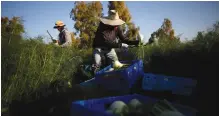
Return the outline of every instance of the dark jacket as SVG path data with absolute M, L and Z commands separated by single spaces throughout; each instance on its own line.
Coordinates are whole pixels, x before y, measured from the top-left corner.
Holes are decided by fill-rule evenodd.
M 124 36 L 121 26 L 114 26 L 106 25 L 101 22 L 100 23 L 98 29 L 97 29 L 95 37 L 93 43 L 93 48 L 98 48 L 99 46 L 99 48 L 103 47 L 108 48 L 120 48 L 123 42 L 124 43 L 125 43 L 129 45 L 138 45 L 139 41 L 138 40 L 136 41 L 129 41 L 127 37 Z M 116 39 L 117 38 L 119 38 L 121 42 L 117 42 Z
M 72 44 L 71 35 L 69 31 L 68 30 L 64 28 L 59 34 L 59 45 L 63 47 L 70 46 Z

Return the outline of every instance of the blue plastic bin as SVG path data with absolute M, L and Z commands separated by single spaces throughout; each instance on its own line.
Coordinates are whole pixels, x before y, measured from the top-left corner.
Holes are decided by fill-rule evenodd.
M 160 75 L 149 73 L 145 73 L 142 82 L 142 89 L 146 90 L 159 91 L 172 91 L 172 94 L 183 95 L 187 96 L 191 95 L 193 90 L 195 89 L 197 82 L 196 80 L 191 79 L 187 78 L 177 77 L 170 76 Z
M 129 91 L 129 90 L 133 85 L 139 77 L 143 77 L 144 72 L 143 71 L 143 64 L 142 60 L 136 60 L 128 62 L 122 61 L 124 62 L 120 61 L 122 62 L 120 63 L 131 64 L 129 67 L 122 69 L 109 72 L 107 72 L 112 66 L 110 65 L 107 67 L 103 69 L 96 73 L 95 78 L 96 83 L 100 85 L 109 90 L 125 92 L 125 93 Z
M 115 101 L 120 100 L 126 103 L 126 104 L 131 100 L 135 98 L 140 100 L 141 101 L 146 104 L 148 103 L 152 103 L 157 101 L 157 99 L 151 98 L 149 97 L 136 94 L 132 94 L 134 95 L 129 95 L 113 97 L 109 97 L 97 99 L 92 99 L 88 100 L 78 101 L 72 103 L 71 112 L 71 116 L 114 116 L 109 114 L 108 114 L 104 111 L 106 111 L 105 106 L 110 104 L 114 102 Z M 177 104 L 173 104 L 173 106 L 186 116 L 195 116 L 196 112 L 197 112 L 195 109 L 185 106 Z
M 85 81 L 79 84 L 80 85 L 86 87 L 88 87 L 97 86 L 95 82 L 95 78 L 92 78 L 92 79 Z

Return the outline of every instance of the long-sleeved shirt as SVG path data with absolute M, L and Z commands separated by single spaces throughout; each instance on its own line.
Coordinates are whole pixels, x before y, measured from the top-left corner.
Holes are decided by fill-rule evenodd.
M 62 48 L 63 47 L 71 46 L 72 43 L 71 34 L 65 27 L 60 33 L 59 36 L 59 44 Z
M 129 45 L 137 45 L 139 42 L 139 40 L 135 41 L 129 41 L 127 37 L 124 36 L 121 26 L 114 26 L 106 25 L 101 22 L 100 23 L 98 29 L 97 29 L 95 37 L 93 43 L 93 48 L 99 47 L 102 48 L 100 47 L 107 48 L 120 48 L 123 42 L 124 43 L 125 43 Z M 116 38 L 118 38 L 122 41 L 121 42 L 117 42 Z

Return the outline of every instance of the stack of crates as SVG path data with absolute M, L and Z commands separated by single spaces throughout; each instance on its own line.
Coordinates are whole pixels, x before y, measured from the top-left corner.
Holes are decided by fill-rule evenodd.
M 105 112 L 105 105 L 110 104 L 116 101 L 120 100 L 126 103 L 132 99 L 136 98 L 147 103 L 150 101 L 154 101 L 155 102 L 159 99 L 151 98 L 146 96 L 138 95 L 140 94 L 126 95 L 131 93 L 131 88 L 136 84 L 138 80 L 141 80 L 141 88 L 139 88 L 145 91 L 155 91 L 159 92 L 164 91 L 171 91 L 173 94 L 184 95 L 188 96 L 191 95 L 197 83 L 196 81 L 188 78 L 160 75 L 149 73 L 144 73 L 142 60 L 135 60 L 130 62 L 124 61 L 120 63 L 129 64 L 130 64 L 130 66 L 126 68 L 118 70 L 112 71 L 107 71 L 113 66 L 111 65 L 110 65 L 96 73 L 95 77 L 92 79 L 87 81 L 80 84 L 81 86 L 90 87 L 94 86 L 99 87 L 103 87 L 104 89 L 112 91 L 125 93 L 125 96 L 110 97 L 95 99 L 85 100 L 73 102 L 72 105 L 71 110 L 72 116 L 111 116 Z M 186 116 L 195 116 L 196 112 L 196 110 L 195 109 L 177 104 L 173 104 L 178 110 Z

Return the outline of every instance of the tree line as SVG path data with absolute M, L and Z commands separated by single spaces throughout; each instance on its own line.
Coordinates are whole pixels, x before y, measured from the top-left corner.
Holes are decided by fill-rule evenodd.
M 83 1 L 76 1 L 75 3 L 74 1 L 74 6 L 70 12 L 70 18 L 75 22 L 74 27 L 76 31 L 77 32 L 71 32 L 73 45 L 74 45 L 79 48 L 90 48 L 92 45 L 93 40 L 95 36 L 95 33 L 98 27 L 99 23 L 99 17 L 103 17 L 103 7 L 100 1 L 87 2 Z M 132 40 L 135 39 L 139 39 L 140 41 L 140 27 L 135 24 L 132 19 L 131 12 L 130 14 L 129 10 L 124 1 L 109 1 L 108 4 L 108 10 L 116 9 L 119 13 L 119 17 L 126 22 L 122 27 L 125 34 L 128 38 Z M 154 40 L 154 36 L 156 36 L 156 38 L 167 38 L 171 40 L 180 38 L 175 37 L 174 29 L 172 27 L 172 23 L 170 19 L 166 18 L 167 19 L 164 19 L 163 23 L 159 29 L 151 34 L 151 38 L 149 39 L 148 44 L 152 43 L 156 40 Z M 12 35 L 20 35 L 24 32 L 24 28 L 22 20 L 20 17 L 13 17 L 10 21 L 7 17 L 3 17 L 1 18 L 2 22 L 2 32 L 6 31 L 11 33 L 15 33 Z M 9 41 L 10 43 L 10 38 Z

